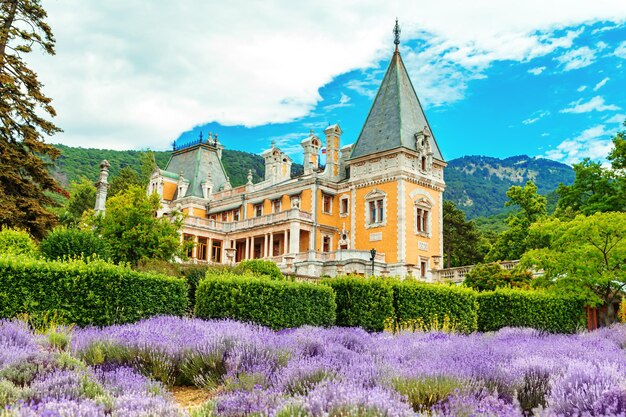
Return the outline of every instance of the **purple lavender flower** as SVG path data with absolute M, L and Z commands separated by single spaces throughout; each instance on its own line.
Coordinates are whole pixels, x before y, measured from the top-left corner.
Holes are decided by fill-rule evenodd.
M 37 403 L 19 405 L 14 408 L 9 408 L 9 416 L 14 417 L 105 417 L 105 412 L 104 407 L 90 400 L 82 399 L 78 400 L 64 399 L 46 399 L 48 400 Z
M 215 406 L 215 411 L 218 416 L 223 417 L 236 417 L 252 415 L 266 416 L 272 415 L 282 402 L 282 395 L 275 390 L 256 389 L 252 391 L 237 391 L 231 392 L 221 395 L 216 399 Z
M 35 353 L 38 349 L 35 339 L 30 332 L 26 323 L 14 320 L 9 321 L 5 320 L 0 320 L 0 370 L 9 365 L 22 361 L 27 357 Z
M 483 392 L 477 395 L 467 394 L 455 394 L 440 404 L 432 408 L 432 417 L 523 417 L 521 410 L 516 404 L 507 402 L 493 395 L 487 394 Z
M 399 394 L 381 387 L 367 388 L 353 384 L 327 381 L 320 384 L 303 397 L 297 397 L 291 405 L 298 405 L 310 415 L 316 417 L 332 415 L 366 415 L 390 417 L 408 417 L 414 415 L 412 408 L 407 404 Z
M 137 394 L 154 394 L 156 395 L 164 393 L 164 389 L 162 385 L 157 382 L 146 377 L 140 374 L 130 367 L 122 366 L 103 366 L 94 368 L 94 376 L 104 387 L 109 393 L 115 396 L 132 393 Z
M 567 368 L 563 374 L 555 377 L 551 387 L 551 392 L 548 399 L 548 405 L 551 411 L 560 414 L 571 416 L 581 416 L 594 415 L 594 408 L 603 408 L 603 401 L 610 401 L 612 397 L 608 393 L 625 384 L 624 369 L 613 363 L 595 363 L 579 360 L 568 364 Z
M 163 397 L 159 396 L 132 393 L 121 396 L 117 399 L 111 414 L 112 417 L 176 417 L 182 417 L 187 414 L 177 407 L 174 403 Z
M 48 398 L 57 399 L 78 400 L 81 396 L 81 387 L 85 376 L 73 371 L 54 371 L 54 372 L 42 375 L 36 378 L 30 385 L 30 399 L 36 400 L 40 400 Z

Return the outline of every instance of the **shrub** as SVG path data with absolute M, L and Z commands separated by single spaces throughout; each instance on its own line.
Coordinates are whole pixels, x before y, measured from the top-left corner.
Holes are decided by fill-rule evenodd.
M 445 285 L 430 284 L 409 280 L 397 281 L 393 282 L 395 316 L 393 325 L 395 329 L 401 329 L 408 323 L 417 323 L 416 329 L 425 330 L 439 327 L 439 323 L 444 323 L 448 322 L 453 329 L 467 333 L 475 331 L 477 327 L 477 314 L 478 306 L 475 292 L 469 289 Z
M 188 287 L 189 308 L 191 312 L 195 307 L 195 295 L 198 286 L 200 282 L 206 275 L 210 267 L 203 265 L 195 265 L 191 264 L 189 265 L 181 265 L 180 270 L 180 276 L 186 280 Z
M 530 327 L 550 332 L 565 333 L 574 333 L 581 327 L 585 325 L 584 300 L 580 298 L 539 291 L 504 289 L 497 290 L 478 294 L 479 311 L 478 318 L 478 331 L 493 331 L 505 327 Z
M 394 378 L 392 384 L 393 388 L 401 394 L 407 397 L 409 403 L 415 412 L 427 411 L 436 404 L 444 400 L 456 391 L 461 390 L 467 384 L 463 381 L 450 376 L 435 375 L 433 376 L 426 376 L 411 378 Z
M 94 258 L 108 259 L 108 249 L 104 241 L 92 231 L 61 227 L 51 231 L 41 243 L 40 249 L 43 256 L 49 260 L 70 259 L 96 259 Z
M 187 284 L 182 280 L 155 274 L 142 273 L 101 261 L 95 261 L 88 263 L 78 260 L 67 262 L 58 262 L 0 256 L 0 317 L 13 317 L 21 313 L 25 313 L 37 315 L 43 312 L 57 311 L 60 321 L 82 325 L 103 325 L 135 321 L 145 317 L 165 314 L 182 315 L 187 307 Z
M 3 226 L 0 232 L 0 254 L 35 256 L 37 255 L 37 246 L 29 233 L 23 230 L 10 228 Z
M 246 274 L 246 273 L 261 276 L 265 276 L 271 279 L 278 279 L 276 280 L 285 279 L 279 268 L 274 262 L 266 260 L 256 259 L 252 259 L 250 260 L 245 260 L 239 263 L 235 269 L 235 273 Z
M 16 402 L 24 396 L 24 392 L 21 388 L 14 385 L 11 381 L 7 380 L 0 380 L 0 410 L 4 409 L 9 405 Z M 0 415 L 2 415 L 1 411 Z
M 464 286 L 480 291 L 489 291 L 504 287 L 524 288 L 528 288 L 533 277 L 531 272 L 524 270 L 519 271 L 515 270 L 511 271 L 504 269 L 499 263 L 490 263 L 486 264 L 478 264 L 468 272 L 463 282 Z
M 214 276 L 210 275 L 200 282 L 196 295 L 196 305 L 195 310 L 196 316 L 203 318 L 228 318 L 265 325 L 273 329 L 296 327 L 304 325 L 327 326 L 334 324 L 336 307 L 334 294 L 331 288 L 319 284 L 271 280 L 252 276 L 223 274 Z
M 360 327 L 369 331 L 380 331 L 384 330 L 386 322 L 394 316 L 393 298 L 394 294 L 389 281 L 373 278 L 366 278 L 349 276 L 344 277 L 324 279 L 323 283 L 331 287 L 335 293 L 337 306 L 336 321 L 336 326 L 353 327 Z

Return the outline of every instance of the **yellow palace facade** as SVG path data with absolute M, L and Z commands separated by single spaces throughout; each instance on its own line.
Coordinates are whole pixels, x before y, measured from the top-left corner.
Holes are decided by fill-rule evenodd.
M 264 181 L 253 183 L 250 170 L 247 184 L 232 188 L 221 161 L 223 146 L 212 136 L 175 148 L 165 169 L 158 169 L 152 174 L 148 193 L 158 192 L 162 200 L 161 216 L 178 209 L 185 214 L 182 238 L 196 243 L 189 254 L 193 261 L 221 264 L 233 264 L 246 259 L 267 259 L 276 262 L 284 272 L 314 277 L 352 273 L 365 274 L 411 276 L 427 280 L 431 279 L 431 271 L 439 266 L 442 255 L 442 213 L 445 163 L 397 48 L 398 40 L 396 35 L 396 48 L 358 139 L 354 144 L 341 145 L 342 128 L 338 125 L 327 126 L 320 138 L 313 132 L 301 142 L 305 172 L 296 178 L 291 175 L 292 159 L 274 145 L 261 154 L 265 161 Z M 324 146 L 326 150 L 326 164 L 322 170 L 319 165 L 319 153 Z

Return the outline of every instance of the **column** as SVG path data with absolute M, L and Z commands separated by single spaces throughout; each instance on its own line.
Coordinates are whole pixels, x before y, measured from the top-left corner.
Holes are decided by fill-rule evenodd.
M 273 232 L 270 232 L 269 235 L 269 256 L 272 257 L 274 256 L 273 245 Z
M 226 258 L 226 252 L 227 244 L 228 242 L 228 247 L 230 247 L 230 242 L 224 239 L 222 242 L 221 253 L 221 264 L 226 264 L 228 260 Z
M 207 242 L 207 261 L 212 262 L 212 247 L 213 241 L 212 237 L 210 237 Z
M 283 251 L 283 255 L 287 254 L 288 252 L 288 230 L 285 230 L 284 233 Z
M 197 259 L 198 240 L 198 235 L 194 235 L 193 242 L 194 242 L 194 246 L 192 250 L 192 257 L 193 259 Z
M 300 224 L 296 222 L 292 222 L 290 225 L 290 248 L 289 252 L 292 254 L 296 254 L 299 253 L 300 228 Z
M 250 254 L 249 248 L 250 244 L 249 239 L 251 238 L 247 237 L 246 238 L 245 247 L 245 251 L 243 259 L 245 260 L 249 259 L 249 252 Z
M 268 235 L 266 232 L 263 236 L 263 258 L 267 259 L 269 255 L 268 244 Z

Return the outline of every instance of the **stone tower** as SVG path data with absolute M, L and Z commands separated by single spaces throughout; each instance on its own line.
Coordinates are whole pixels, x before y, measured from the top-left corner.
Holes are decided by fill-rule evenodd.
M 96 200 L 94 210 L 96 214 L 105 214 L 105 205 L 107 196 L 108 186 L 109 186 L 108 181 L 109 171 L 110 165 L 107 160 L 103 160 L 100 164 L 100 168 L 99 181 L 95 185 L 97 189 Z

